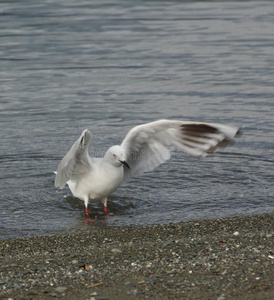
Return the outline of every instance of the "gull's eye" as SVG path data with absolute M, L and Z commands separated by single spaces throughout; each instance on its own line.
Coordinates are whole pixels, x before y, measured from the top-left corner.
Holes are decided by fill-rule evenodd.
M 113 157 L 116 158 L 118 156 L 115 154 L 113 154 Z

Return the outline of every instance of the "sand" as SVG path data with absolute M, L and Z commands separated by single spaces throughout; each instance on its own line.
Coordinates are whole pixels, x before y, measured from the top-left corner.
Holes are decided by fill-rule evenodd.
M 274 214 L 264 214 L 266 215 L 238 217 L 223 219 L 195 221 L 181 223 L 140 227 L 98 227 L 91 223 L 85 228 L 70 234 L 1 240 L 0 299 L 50 299 L 54 298 L 103 300 L 150 299 L 260 299 L 274 299 Z

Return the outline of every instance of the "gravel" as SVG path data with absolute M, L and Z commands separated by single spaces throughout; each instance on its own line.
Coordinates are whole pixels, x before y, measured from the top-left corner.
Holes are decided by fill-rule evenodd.
M 71 234 L 0 240 L 1 257 L 0 274 L 0 299 L 50 299 L 54 298 L 99 300 L 156 299 L 274 299 L 274 241 L 274 213 L 265 215 L 196 221 L 181 223 L 140 227 L 101 227 L 91 225 Z

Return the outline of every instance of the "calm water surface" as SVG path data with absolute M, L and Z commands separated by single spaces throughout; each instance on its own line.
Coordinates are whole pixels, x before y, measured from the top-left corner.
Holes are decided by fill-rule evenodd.
M 78 1 L 66 0 L 31 1 L 8 0 L 0 2 L 0 192 L 0 238 L 61 233 L 84 227 L 84 204 L 72 197 L 68 188 L 58 191 L 54 186 L 54 173 L 60 161 L 85 127 L 93 133 L 90 155 L 101 156 L 111 145 L 120 143 L 129 129 L 136 125 L 162 118 L 181 119 L 222 122 L 243 127 L 244 135 L 237 144 L 227 150 L 201 160 L 187 157 L 175 152 L 171 161 L 159 167 L 156 171 L 135 179 L 122 187 L 109 198 L 109 209 L 115 214 L 114 218 L 104 219 L 101 204 L 92 204 L 90 208 L 98 219 L 94 226 L 140 225 L 273 212 L 274 190 L 273 186 L 274 110 L 274 37 L 273 32 L 274 2 L 216 2 L 152 1 Z

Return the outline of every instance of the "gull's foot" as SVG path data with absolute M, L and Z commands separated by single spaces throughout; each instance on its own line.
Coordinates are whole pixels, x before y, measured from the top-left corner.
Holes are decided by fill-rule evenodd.
M 85 223 L 87 226 L 89 223 L 93 223 L 96 222 L 96 219 L 93 219 L 89 218 L 89 211 L 87 207 L 85 209 L 85 214 L 86 218 Z
M 96 219 L 94 219 L 86 218 L 85 222 L 87 226 L 89 223 L 93 223 L 96 222 Z
M 105 216 L 106 218 L 110 218 L 115 217 L 115 215 L 107 214 Z

